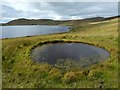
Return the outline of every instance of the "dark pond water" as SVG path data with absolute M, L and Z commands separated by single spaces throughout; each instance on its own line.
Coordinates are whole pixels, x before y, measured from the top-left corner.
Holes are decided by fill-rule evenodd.
M 2 31 L 1 33 L 0 31 L 0 36 L 2 32 L 2 35 L 0 38 L 12 38 L 17 37 L 32 36 L 37 35 L 50 34 L 55 33 L 68 32 L 69 31 L 69 27 L 67 26 L 54 26 L 40 25 L 26 25 L 22 26 L 2 26 L 1 29 L 2 27 Z
M 70 59 L 78 62 L 83 66 L 97 63 L 101 61 L 102 61 L 106 60 L 109 56 L 109 52 L 108 52 L 105 50 L 101 48 L 90 45 L 79 43 L 58 43 L 54 44 L 48 44 L 34 48 L 31 53 L 31 55 L 32 59 L 38 62 L 48 62 L 48 63 L 53 65 L 57 63 L 57 61 L 61 59 L 66 60 Z

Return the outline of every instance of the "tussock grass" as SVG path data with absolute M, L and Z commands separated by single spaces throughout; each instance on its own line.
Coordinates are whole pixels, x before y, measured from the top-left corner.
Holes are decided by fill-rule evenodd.
M 107 22 L 105 22 L 92 24 L 82 25 L 73 26 L 70 32 L 66 33 L 53 34 L 49 35 L 45 35 L 29 37 L 7 39 L 2 40 L 3 44 L 2 51 L 3 49 L 2 58 L 3 71 L 2 73 L 3 77 L 2 78 L 3 84 L 2 82 L 3 88 L 69 88 L 105 88 L 117 88 L 118 86 L 118 40 L 119 42 L 118 35 L 118 28 L 117 30 L 118 20 L 114 19 Z M 63 66 L 60 64 L 53 66 L 46 63 L 40 63 L 42 64 L 33 61 L 30 56 L 30 52 L 33 48 L 43 44 L 50 43 L 50 42 L 54 43 L 59 42 L 79 42 L 86 43 L 105 48 L 107 50 L 110 52 L 110 56 L 106 61 L 84 68 L 70 64 L 69 60 L 63 64 L 65 65 Z

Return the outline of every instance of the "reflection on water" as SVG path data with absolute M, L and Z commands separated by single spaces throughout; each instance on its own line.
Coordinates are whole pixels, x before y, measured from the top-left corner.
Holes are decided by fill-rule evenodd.
M 2 29 L 2 32 L 1 31 L 0 34 L 2 33 L 2 36 L 3 37 L 0 37 L 1 38 L 13 38 L 17 37 L 32 36 L 37 35 L 50 34 L 55 33 L 68 32 L 69 31 L 69 27 L 67 26 L 54 26 L 40 25 L 22 25 L 18 26 L 2 26 L 2 28 L 1 30 L 0 28 L 0 32 Z
M 58 60 L 66 60 L 70 59 L 78 62 L 82 64 L 83 66 L 86 65 L 97 63 L 97 62 L 105 60 L 109 57 L 109 53 L 105 50 L 101 48 L 100 48 L 90 45 L 79 43 L 57 43 L 55 44 L 48 44 L 38 47 L 36 47 L 36 48 L 32 50 L 31 55 L 32 59 L 38 62 L 48 62 L 50 64 L 56 64 Z

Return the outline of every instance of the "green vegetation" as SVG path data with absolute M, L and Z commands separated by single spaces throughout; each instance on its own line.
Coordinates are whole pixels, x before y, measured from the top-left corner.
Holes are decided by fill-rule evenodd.
M 92 22 L 104 21 L 113 19 L 118 17 L 120 16 L 115 16 L 113 17 L 106 18 L 102 17 L 98 17 L 88 18 L 80 20 L 59 20 L 45 19 L 28 19 L 22 18 L 10 21 L 6 23 L 0 24 L 1 25 L 77 25 L 82 24 L 83 25 L 87 23 Z
M 4 39 L 2 40 L 3 44 L 2 50 L 3 50 L 2 56 L 3 74 L 2 72 L 3 77 L 2 78 L 3 84 L 3 88 L 55 88 L 105 88 L 117 88 L 118 86 L 118 40 L 118 29 L 118 19 L 116 18 L 117 19 L 112 19 L 107 21 L 86 23 L 86 25 L 80 25 L 82 24 L 77 25 L 73 25 L 73 26 L 70 32 L 66 33 L 53 34 L 49 35 L 45 35 L 29 37 L 18 38 L 10 39 Z M 33 47 L 40 45 L 44 43 L 53 42 L 57 42 L 61 41 L 70 42 L 70 41 L 77 42 L 81 42 L 90 44 L 104 48 L 110 52 L 110 57 L 105 61 L 91 66 L 86 68 L 80 67 L 69 60 L 63 63 L 65 64 L 60 64 L 58 63 L 55 67 L 46 63 L 40 63 L 42 64 L 33 61 L 30 57 L 30 52 Z M 67 25 L 69 24 L 63 23 L 63 25 Z

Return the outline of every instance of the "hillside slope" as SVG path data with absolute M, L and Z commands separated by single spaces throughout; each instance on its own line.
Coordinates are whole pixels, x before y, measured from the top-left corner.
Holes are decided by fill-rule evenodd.
M 93 22 L 103 21 L 107 18 L 99 17 L 92 17 L 94 18 L 89 18 L 78 20 L 59 20 L 45 19 L 26 19 L 24 18 L 13 20 L 3 24 L 4 25 L 73 25 L 86 23 Z
M 108 22 L 104 21 L 97 23 L 89 22 L 89 24 L 85 25 L 74 25 L 71 30 L 70 32 L 59 34 L 43 35 L 39 36 L 27 37 L 18 38 L 10 39 L 6 39 L 2 40 L 3 44 L 2 51 L 3 49 L 2 58 L 2 66 L 3 64 L 2 71 L 2 80 L 2 84 L 3 88 L 117 88 L 118 86 L 118 41 L 120 41 L 118 38 L 118 18 L 114 18 L 107 21 Z M 91 44 L 100 47 L 104 48 L 108 51 L 110 52 L 110 56 L 106 61 L 84 68 L 80 67 L 75 64 L 68 61 L 61 65 L 61 63 L 59 66 L 59 64 L 55 67 L 46 63 L 44 64 L 37 63 L 32 61 L 30 55 L 31 48 L 43 44 L 41 43 L 52 42 L 57 42 L 55 41 L 60 42 L 58 41 L 71 42 L 69 41 L 75 42 L 79 42 Z

